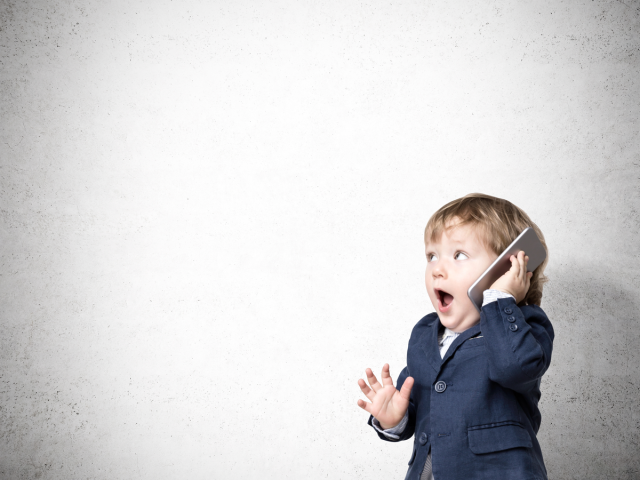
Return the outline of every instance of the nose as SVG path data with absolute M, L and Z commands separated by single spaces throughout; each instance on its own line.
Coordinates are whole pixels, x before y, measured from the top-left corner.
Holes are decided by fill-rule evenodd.
M 446 267 L 443 262 L 439 261 L 438 261 L 434 267 L 432 271 L 432 276 L 435 278 L 442 277 L 440 278 L 446 279 L 447 277 L 447 272 Z

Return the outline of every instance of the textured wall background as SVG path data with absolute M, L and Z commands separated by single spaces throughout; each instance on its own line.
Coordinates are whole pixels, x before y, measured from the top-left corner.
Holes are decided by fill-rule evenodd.
M 1 184 L 0 479 L 403 478 L 412 445 L 381 443 L 365 423 L 367 415 L 356 406 L 363 368 L 390 362 L 394 376 L 401 371 L 411 326 L 432 309 L 424 288 L 422 231 L 429 216 L 444 203 L 475 190 L 506 198 L 525 209 L 545 233 L 550 250 L 549 278 L 542 305 L 554 323 L 557 333 L 553 364 L 543 382 L 541 443 L 551 479 L 640 479 L 639 260 L 640 112 L 640 3 L 636 1 L 328 1 L 16 1 L 0 2 Z

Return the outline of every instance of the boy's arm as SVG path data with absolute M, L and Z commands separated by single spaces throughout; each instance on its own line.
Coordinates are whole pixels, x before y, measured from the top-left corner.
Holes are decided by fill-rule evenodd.
M 539 380 L 549 367 L 551 358 L 554 333 L 552 325 L 543 310 L 538 305 L 529 305 L 518 307 L 513 297 L 501 298 L 486 304 L 482 307 L 480 324 L 488 354 L 490 379 L 505 387 L 521 393 L 525 393 L 536 386 Z
M 372 415 L 369 417 L 368 424 L 372 426 L 378 435 L 382 440 L 395 442 L 409 439 L 414 434 L 415 426 L 415 406 L 413 400 L 413 393 L 411 393 L 408 408 L 404 418 L 398 426 L 386 430 L 386 435 L 380 428 L 376 428 L 373 423 L 375 419 Z M 408 367 L 405 367 L 401 372 L 397 380 L 396 389 L 401 390 L 402 386 L 409 375 Z M 402 424 L 406 422 L 406 423 L 403 429 Z

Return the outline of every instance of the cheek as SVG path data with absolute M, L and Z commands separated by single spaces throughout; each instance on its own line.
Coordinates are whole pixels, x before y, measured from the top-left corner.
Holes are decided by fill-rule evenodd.
M 464 272 L 462 276 L 464 283 L 468 285 L 468 289 L 479 277 L 483 273 L 485 269 L 480 267 L 479 269 L 477 265 L 473 265 L 473 268 L 470 268 Z

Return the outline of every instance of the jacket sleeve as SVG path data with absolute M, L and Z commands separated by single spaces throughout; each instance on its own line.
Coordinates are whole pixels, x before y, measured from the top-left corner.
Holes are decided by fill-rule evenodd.
M 554 332 L 551 323 L 541 308 L 536 305 L 517 306 L 513 298 L 501 298 L 482 307 L 480 324 L 489 360 L 489 376 L 492 381 L 520 393 L 525 393 L 537 388 L 538 382 L 550 365 Z
M 402 441 L 411 438 L 415 430 L 416 411 L 413 399 L 413 391 L 411 392 L 408 410 L 409 417 L 406 428 L 401 432 L 397 434 L 400 438 L 396 439 L 390 438 L 375 429 L 372 424 L 373 416 L 369 417 L 368 423 L 382 440 L 393 442 Z M 405 367 L 401 372 L 397 380 L 396 389 L 400 390 L 404 382 L 409 375 L 408 367 Z

